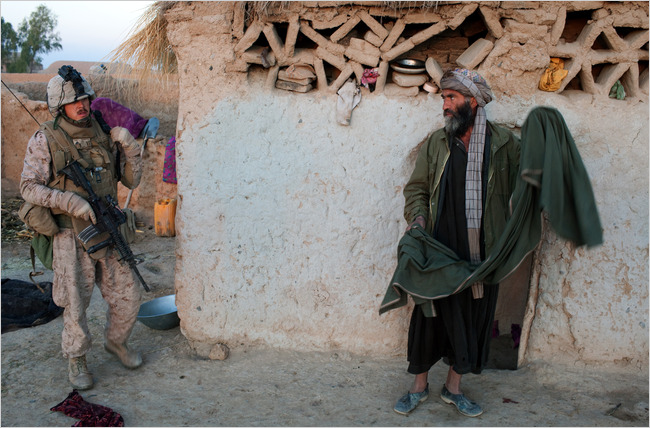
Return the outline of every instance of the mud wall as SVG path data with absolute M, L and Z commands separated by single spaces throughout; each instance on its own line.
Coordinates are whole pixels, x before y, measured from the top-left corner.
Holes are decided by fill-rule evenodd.
M 144 168 L 140 186 L 133 191 L 129 206 L 135 213 L 138 220 L 148 226 L 154 225 L 154 208 L 156 200 L 176 196 L 176 185 L 162 181 L 162 175 L 166 144 L 175 133 L 177 114 L 178 89 L 176 85 L 166 85 L 163 91 L 160 86 L 153 85 L 143 91 L 139 90 L 136 83 L 114 78 L 109 75 L 86 75 L 98 96 L 110 98 L 132 109 L 145 118 L 157 117 L 161 124 L 156 138 L 147 142 L 143 156 Z M 28 140 L 38 130 L 39 124 L 52 119 L 45 101 L 47 84 L 54 74 L 11 74 L 3 73 L 2 78 L 12 92 L 2 85 L 2 198 L 20 197 L 20 176 Z M 118 184 L 118 194 L 120 205 L 124 206 L 129 190 Z
M 397 83 L 390 62 L 407 55 L 427 61 L 427 73 L 435 85 L 440 69 L 459 64 L 480 71 L 493 86 L 497 99 L 487 106 L 488 118 L 517 132 L 529 110 L 538 104 L 556 107 L 563 113 L 591 177 L 604 229 L 605 245 L 591 250 L 574 248 L 547 229 L 533 264 L 520 361 L 537 359 L 628 364 L 648 369 L 648 4 L 641 2 L 499 2 L 448 4 L 425 8 L 389 9 L 383 3 L 283 2 L 258 14 L 237 3 L 179 3 L 167 12 L 169 37 L 179 61 L 180 88 L 177 154 L 179 185 L 176 291 L 182 330 L 200 355 L 208 356 L 214 344 L 225 341 L 231 347 L 252 344 L 308 349 L 339 349 L 372 354 L 404 354 L 409 311 L 408 307 L 380 316 L 376 313 L 395 265 L 396 244 L 404 230 L 402 189 L 410 174 L 419 143 L 443 124 L 440 96 Z M 359 105 L 353 110 L 349 127 L 336 123 L 337 91 L 350 76 L 359 81 L 368 67 L 377 67 L 381 75 L 372 92 L 363 88 Z M 568 72 L 559 89 L 552 93 L 537 90 L 537 84 L 552 56 L 563 59 Z M 294 91 L 278 89 L 281 73 L 293 64 L 310 64 L 317 79 L 293 87 Z M 609 98 L 610 88 L 619 80 L 628 96 L 622 100 Z
M 39 126 L 36 121 L 41 123 L 51 119 L 46 103 L 31 100 L 21 93 L 17 93 L 18 100 L 3 86 L 1 92 L 1 121 L 0 119 L 2 148 L 1 154 L 2 198 L 17 197 L 20 193 L 20 176 L 23 166 L 23 162 L 29 137 L 35 133 Z M 24 109 L 20 103 L 26 106 L 29 112 Z

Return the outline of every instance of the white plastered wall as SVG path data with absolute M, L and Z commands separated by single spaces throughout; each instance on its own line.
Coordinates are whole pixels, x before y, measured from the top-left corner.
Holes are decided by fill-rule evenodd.
M 227 54 L 230 34 L 213 32 L 215 22 L 227 21 L 228 13 L 204 23 L 190 23 L 181 13 L 170 34 L 180 61 L 181 77 L 177 152 L 179 208 L 177 216 L 177 299 L 182 331 L 200 355 L 208 355 L 212 346 L 220 341 L 232 347 L 258 345 L 313 350 L 338 349 L 376 355 L 405 354 L 409 307 L 378 316 L 378 308 L 395 265 L 396 244 L 404 230 L 402 189 L 411 172 L 417 145 L 433 130 L 442 125 L 440 97 L 422 94 L 414 98 L 393 98 L 367 93 L 353 113 L 349 128 L 335 123 L 336 95 L 302 94 L 266 89 L 262 77 L 210 68 Z M 535 104 L 556 106 L 565 116 L 592 180 L 604 230 L 605 244 L 593 250 L 575 249 L 546 231 L 535 266 L 524 332 L 526 337 L 521 359 L 631 363 L 648 369 L 648 99 L 622 101 L 567 91 L 565 95 L 541 94 L 530 97 L 501 96 L 487 108 L 490 120 L 517 129 Z M 193 24 L 193 38 L 184 36 Z M 207 30 L 196 33 L 201 24 Z
M 400 309 L 379 318 L 377 310 L 395 265 L 396 244 L 404 230 L 402 189 L 411 171 L 416 147 L 431 130 L 441 126 L 441 102 L 438 96 L 398 99 L 370 95 L 354 110 L 349 128 L 335 123 L 336 97 L 302 97 L 283 92 L 252 91 L 224 99 L 204 114 L 201 126 L 184 130 L 179 152 L 179 194 L 183 194 L 178 227 L 180 236 L 177 283 L 184 334 L 200 342 L 252 343 L 283 347 L 309 349 L 341 348 L 364 353 L 394 354 L 404 351 L 408 309 Z M 592 179 L 604 229 L 605 245 L 594 249 L 577 249 L 547 233 L 539 257 L 539 294 L 528 348 L 529 358 L 551 357 L 556 349 L 585 360 L 620 359 L 642 360 L 647 353 L 647 218 L 648 124 L 644 122 L 646 105 L 607 100 L 589 115 L 582 114 L 584 104 L 561 96 L 547 96 L 539 99 L 495 101 L 487 113 L 502 125 L 520 125 L 533 104 L 556 105 L 565 116 Z M 620 105 L 626 106 L 626 115 L 620 115 Z

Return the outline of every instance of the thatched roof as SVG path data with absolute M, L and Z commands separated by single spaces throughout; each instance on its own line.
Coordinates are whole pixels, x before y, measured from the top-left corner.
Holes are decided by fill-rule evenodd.
M 167 38 L 165 12 L 179 2 L 173 1 L 159 1 L 149 6 L 129 34 L 124 42 L 111 52 L 109 60 L 113 62 L 127 64 L 133 68 L 138 80 L 145 80 L 157 75 L 165 76 L 176 73 L 177 69 L 176 57 Z M 340 5 L 380 5 L 384 8 L 397 10 L 408 9 L 425 9 L 436 8 L 442 3 L 457 3 L 457 1 L 446 2 L 436 1 L 346 1 L 341 2 L 319 2 L 325 5 L 335 4 Z M 282 1 L 246 1 L 239 4 L 246 10 L 247 20 L 251 19 L 254 15 L 260 16 L 301 6 L 305 2 Z
M 177 69 L 176 57 L 167 36 L 167 21 L 163 14 L 177 3 L 176 2 L 160 1 L 150 5 L 136 23 L 124 42 L 111 52 L 109 61 L 127 64 L 133 69 L 133 73 L 138 80 L 145 80 L 156 77 L 167 76 L 176 73 Z
M 164 15 L 166 11 L 175 6 L 179 2 L 173 1 L 158 1 L 147 8 L 123 43 L 110 53 L 109 61 L 129 65 L 134 71 L 130 73 L 124 72 L 141 81 L 162 78 L 166 79 L 177 72 L 177 64 L 176 57 L 167 37 L 167 21 Z M 386 9 L 400 10 L 407 9 L 426 9 L 437 8 L 440 4 L 459 3 L 455 1 L 354 1 L 345 1 L 341 2 L 318 2 L 324 6 L 339 5 L 379 5 Z M 247 22 L 255 16 L 264 16 L 302 6 L 302 2 L 314 4 L 313 2 L 273 1 L 248 1 L 239 3 L 246 12 Z

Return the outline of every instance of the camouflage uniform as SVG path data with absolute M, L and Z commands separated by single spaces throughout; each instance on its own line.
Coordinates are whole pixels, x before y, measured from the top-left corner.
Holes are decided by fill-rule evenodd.
M 93 289 L 96 282 L 108 307 L 104 338 L 118 344 L 125 344 L 133 328 L 140 303 L 140 290 L 129 267 L 117 260 L 113 251 L 108 251 L 105 256 L 97 260 L 86 253 L 81 243 L 75 236 L 73 229 L 62 227 L 54 237 L 53 271 L 54 269 L 53 297 L 56 304 L 64 308 L 64 324 L 62 336 L 62 349 L 64 358 L 73 358 L 82 356 L 91 348 L 91 337 L 88 330 L 85 312 L 89 304 Z M 48 140 L 42 131 L 38 131 L 29 139 L 21 178 L 21 193 L 25 201 L 54 209 L 58 208 L 65 192 L 47 186 L 55 175 Z M 122 172 L 122 183 L 133 189 L 139 184 L 142 168 L 139 150 L 127 150 L 126 156 L 122 155 L 123 162 L 117 166 Z M 111 130 L 112 141 L 124 141 L 130 137 L 125 129 L 116 127 Z M 72 139 L 76 146 L 80 147 L 89 142 L 82 139 Z M 117 155 L 118 146 L 114 144 L 113 156 Z

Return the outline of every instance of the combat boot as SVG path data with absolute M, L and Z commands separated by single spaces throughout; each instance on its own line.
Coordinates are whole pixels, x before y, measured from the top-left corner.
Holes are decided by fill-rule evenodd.
M 126 344 L 116 344 L 109 340 L 106 340 L 104 347 L 106 351 L 114 355 L 119 359 L 123 366 L 130 369 L 135 369 L 142 365 L 143 361 L 141 356 L 139 352 L 135 351 L 129 349 Z
M 92 376 L 87 367 L 85 355 L 78 357 L 69 359 L 69 380 L 73 387 L 80 390 L 86 390 L 92 388 L 94 383 Z

